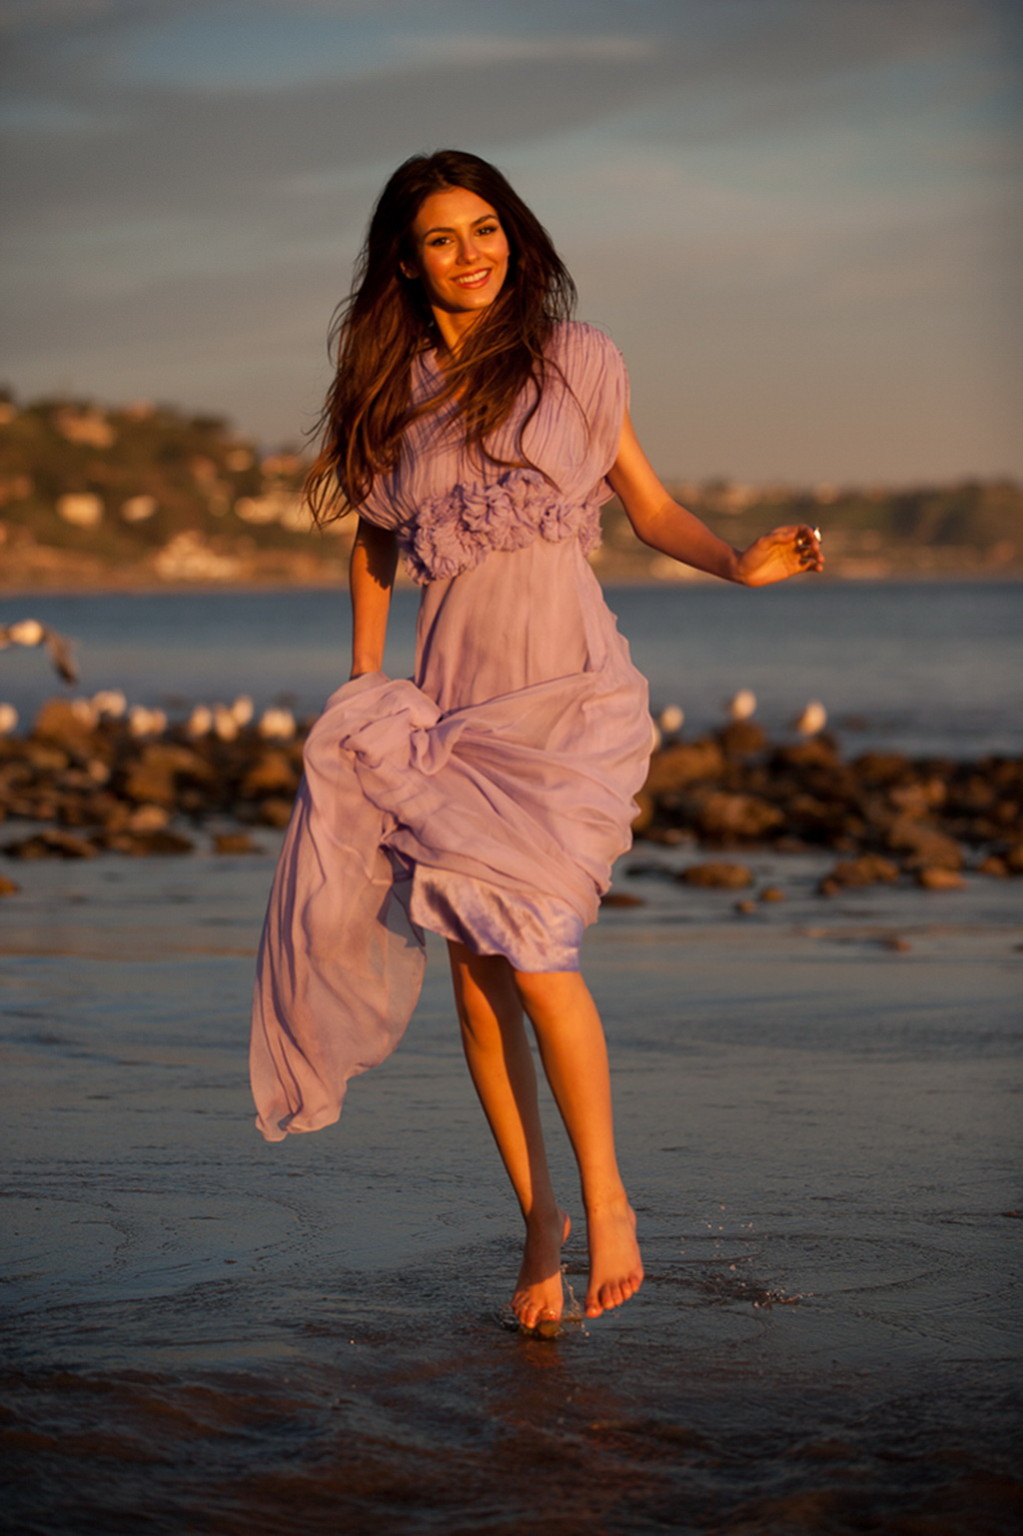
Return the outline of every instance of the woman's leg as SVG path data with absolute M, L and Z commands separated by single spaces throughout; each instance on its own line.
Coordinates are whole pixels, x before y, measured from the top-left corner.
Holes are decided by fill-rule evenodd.
M 465 1054 L 471 1075 L 527 1224 L 524 1254 L 512 1305 L 518 1319 L 526 1328 L 561 1317 L 564 1305 L 560 1251 L 570 1225 L 566 1213 L 558 1206 L 551 1182 L 538 1107 L 536 1077 L 513 970 L 503 957 L 476 955 L 460 944 L 449 942 L 449 953 Z
M 516 987 L 535 1030 L 545 1070 L 576 1155 L 587 1217 L 590 1272 L 585 1311 L 590 1318 L 631 1298 L 642 1284 L 643 1268 L 635 1233 L 636 1222 L 618 1170 L 614 1141 L 610 1077 L 605 1037 L 597 1009 L 582 977 L 578 972 L 539 973 L 513 973 Z

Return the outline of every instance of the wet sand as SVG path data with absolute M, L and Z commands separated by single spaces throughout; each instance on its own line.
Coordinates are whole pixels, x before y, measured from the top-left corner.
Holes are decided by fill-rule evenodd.
M 779 883 L 789 899 L 737 919 L 730 894 L 623 876 L 616 889 L 644 897 L 644 907 L 608 910 L 588 944 L 587 969 L 611 1038 L 621 1159 L 639 1214 L 649 1281 L 624 1310 L 540 1342 L 509 1330 L 504 1309 L 516 1268 L 516 1216 L 460 1058 L 440 953 L 406 1042 L 386 1065 L 354 1083 L 339 1127 L 269 1148 L 254 1133 L 245 1077 L 246 999 L 276 834 L 265 832 L 259 857 L 34 864 L 0 914 L 4 1061 L 4 1520 L 19 1533 L 495 1532 L 1003 1533 L 1018 1530 L 1023 1494 L 1012 1460 L 1019 1433 L 1019 1137 L 1021 944 L 1019 883 L 973 879 L 962 893 L 881 887 L 822 901 L 812 893 L 829 856 L 751 856 L 759 881 Z M 582 1295 L 585 1259 L 579 1226 L 568 1249 L 568 1281 Z M 578 1217 L 567 1149 L 556 1138 L 555 1169 Z

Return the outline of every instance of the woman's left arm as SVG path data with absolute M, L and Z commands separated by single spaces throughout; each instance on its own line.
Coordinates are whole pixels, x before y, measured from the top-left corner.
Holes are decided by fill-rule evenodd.
M 617 458 L 607 477 L 621 501 L 639 540 L 679 561 L 723 579 L 751 586 L 767 585 L 806 571 L 820 571 L 824 565 L 819 532 L 808 525 L 790 525 L 772 530 L 741 552 L 717 536 L 695 515 L 673 500 L 654 472 L 626 415 L 623 425 Z

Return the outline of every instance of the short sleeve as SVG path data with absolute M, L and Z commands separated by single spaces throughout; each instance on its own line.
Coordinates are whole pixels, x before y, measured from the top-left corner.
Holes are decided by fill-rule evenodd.
M 391 483 L 393 476 L 386 474 L 377 474 L 369 494 L 354 510 L 359 517 L 383 529 L 394 531 L 399 528 L 401 521 L 398 509 L 394 501 Z

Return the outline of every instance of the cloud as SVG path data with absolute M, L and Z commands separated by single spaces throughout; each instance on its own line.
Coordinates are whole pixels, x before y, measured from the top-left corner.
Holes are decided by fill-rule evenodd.
M 200 31 L 223 1 L 157 0 L 146 6 L 94 0 L 84 16 L 50 0 L 20 9 L 48 22 L 26 30 L 8 101 L 35 104 L 33 113 L 12 116 L 5 139 L 5 203 L 9 230 L 65 235 L 115 219 L 130 223 L 171 212 L 202 217 L 209 209 L 250 222 L 300 178 L 394 163 L 414 149 L 454 143 L 499 155 L 500 146 L 566 135 L 661 100 L 673 107 L 672 132 L 688 144 L 746 138 L 767 128 L 818 120 L 835 108 L 835 92 L 865 69 L 941 47 L 977 28 L 988 7 L 956 0 L 870 0 L 821 6 L 818 0 L 748 0 L 665 4 L 639 0 L 629 8 L 630 33 L 620 31 L 621 8 L 592 0 L 590 29 L 573 35 L 560 29 L 575 5 L 527 6 L 528 27 L 513 32 L 483 25 L 502 13 L 486 0 L 473 1 L 473 30 L 465 32 L 466 4 L 426 4 L 415 11 L 438 28 L 421 36 L 397 29 L 390 42 L 406 61 L 339 80 L 316 58 L 307 79 L 280 87 L 197 88 L 188 84 L 135 84 L 118 59 L 117 39 L 162 20 L 187 18 Z M 309 0 L 277 1 L 273 13 L 310 10 Z M 326 10 L 342 19 L 363 8 L 346 4 Z M 613 14 L 619 29 L 600 30 L 600 20 Z M 407 18 L 407 6 L 389 8 Z
M 292 420 L 372 199 L 390 168 L 412 151 L 459 144 L 498 161 L 550 225 L 603 318 L 659 359 L 646 389 L 674 399 L 673 324 L 707 303 L 702 372 L 733 353 L 772 304 L 796 325 L 828 324 L 837 377 L 847 330 L 884 312 L 897 346 L 900 302 L 918 318 L 956 306 L 970 263 L 993 262 L 1013 168 L 992 99 L 1017 67 L 1004 39 L 1013 6 L 986 0 L 515 0 L 228 0 L 10 0 L 0 10 L 5 73 L 4 197 L 8 271 L 7 366 L 18 389 L 67 382 L 114 397 L 155 391 L 234 412 L 272 436 L 274 419 Z M 972 239 L 954 238 L 966 220 Z
M 326 170 L 338 172 L 370 162 L 395 163 L 416 148 L 456 143 L 481 137 L 490 145 L 568 131 L 642 100 L 649 91 L 669 88 L 677 76 L 674 59 L 623 61 L 559 56 L 540 60 L 520 57 L 466 72 L 452 63 L 414 65 L 343 82 L 321 79 L 275 91 L 235 90 L 223 93 L 170 87 L 92 89 L 69 82 L 62 99 L 67 106 L 91 114 L 88 131 L 13 123 L 6 134 L 6 200 L 9 228 L 35 218 L 51 223 L 57 210 L 64 225 L 109 219 L 128 207 L 136 219 L 141 213 L 218 208 L 230 213 L 253 197 L 267 201 L 291 178 Z
M 635 35 L 607 34 L 560 37 L 536 34 L 522 37 L 486 33 L 441 37 L 420 32 L 396 36 L 393 44 L 401 52 L 421 65 L 427 61 L 449 67 L 503 65 L 522 62 L 532 63 L 587 61 L 625 63 L 653 60 L 657 51 L 654 40 Z

